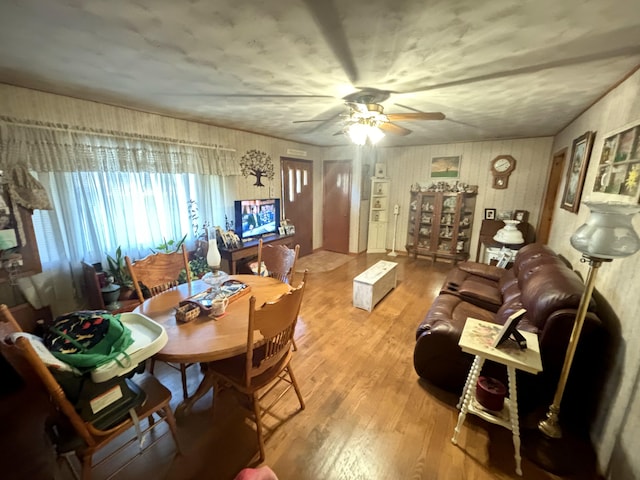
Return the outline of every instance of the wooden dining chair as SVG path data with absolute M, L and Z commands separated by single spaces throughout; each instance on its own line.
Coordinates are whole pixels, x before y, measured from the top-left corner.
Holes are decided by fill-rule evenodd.
M 299 252 L 299 243 L 292 249 L 284 245 L 279 245 L 263 244 L 263 240 L 260 238 L 258 250 L 258 269 L 257 274 L 261 276 L 263 263 L 269 276 L 278 279 L 284 283 L 291 284 L 295 271 L 295 266 Z M 297 351 L 297 346 L 293 338 L 293 350 Z
M 58 427 L 63 425 L 70 428 L 70 437 L 56 446 L 59 456 L 65 456 L 75 476 L 75 470 L 66 453 L 74 452 L 82 464 L 81 479 L 86 480 L 90 479 L 92 468 L 108 460 L 139 439 L 134 437 L 122 444 L 120 439 L 117 443 L 118 447 L 93 465 L 93 455 L 115 440 L 134 426 L 131 416 L 114 426 L 105 430 L 99 429 L 89 422 L 82 419 L 65 394 L 63 389 L 37 353 L 28 339 L 18 336 L 13 343 L 3 335 L 23 331 L 5 304 L 0 306 L 0 320 L 3 336 L 0 340 L 0 350 L 7 360 L 30 386 L 36 384 L 47 393 L 55 412 L 59 415 L 55 422 Z M 141 436 L 166 421 L 179 453 L 176 422 L 170 406 L 171 392 L 149 373 L 135 378 L 135 382 L 146 395 L 146 401 L 134 410 L 139 419 L 148 419 L 148 427 L 140 432 Z M 128 465 L 143 452 L 139 451 L 136 455 L 118 468 L 112 475 L 116 474 Z M 161 439 L 165 435 L 159 435 L 146 447 L 145 451 Z
M 191 283 L 191 276 L 187 252 L 183 244 L 180 251 L 169 253 L 156 252 L 142 259 L 132 262 L 129 256 L 125 256 L 125 261 L 137 295 L 140 302 L 144 302 L 145 298 L 142 287 L 145 287 L 148 291 L 150 296 L 154 296 L 178 285 L 178 279 L 183 269 L 186 271 L 187 282 Z
M 294 387 L 302 411 L 305 407 L 304 401 L 290 364 L 292 356 L 292 343 L 294 330 L 304 291 L 306 276 L 306 271 L 302 282 L 298 287 L 272 301 L 268 302 L 256 309 L 256 299 L 252 296 L 250 300 L 247 340 L 247 353 L 232 358 L 206 363 L 206 373 L 212 377 L 214 384 L 214 408 L 220 385 L 229 385 L 237 391 L 249 397 L 256 425 L 260 454 L 260 461 L 264 461 L 265 457 L 263 426 L 262 418 L 289 389 Z M 264 409 L 260 402 L 281 382 L 287 383 L 286 388 Z
M 278 245 L 264 244 L 260 238 L 258 250 L 258 275 L 262 275 L 262 268 L 263 264 L 267 271 L 269 276 L 277 279 L 285 283 L 290 284 L 295 272 L 295 266 L 298 256 L 300 248 L 298 244 L 292 249 L 284 245 Z
M 170 253 L 154 253 L 133 263 L 128 255 L 124 258 L 139 301 L 144 302 L 143 286 L 148 292 L 150 296 L 155 296 L 178 285 L 178 279 L 182 271 L 186 271 L 187 282 L 191 284 L 191 275 L 187 252 L 183 244 L 181 250 Z M 188 393 L 186 369 L 193 364 L 185 364 L 181 363 L 177 365 L 166 363 L 171 367 L 180 371 L 184 400 L 188 399 Z M 150 362 L 150 374 L 154 372 L 156 359 L 152 358 Z

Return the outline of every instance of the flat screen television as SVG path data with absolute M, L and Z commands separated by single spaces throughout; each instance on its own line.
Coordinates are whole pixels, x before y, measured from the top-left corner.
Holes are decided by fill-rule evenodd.
M 268 234 L 277 234 L 280 223 L 280 199 L 251 199 L 249 200 L 238 200 L 234 202 L 236 234 L 243 240 L 253 237 L 259 237 Z

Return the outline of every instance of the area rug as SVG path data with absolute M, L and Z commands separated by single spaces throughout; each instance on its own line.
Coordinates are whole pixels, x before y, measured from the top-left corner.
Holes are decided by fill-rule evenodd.
M 343 265 L 349 261 L 355 259 L 355 257 L 344 254 L 321 250 L 298 259 L 296 263 L 296 272 L 304 272 L 305 268 L 310 273 L 327 272 L 333 270 L 338 267 Z

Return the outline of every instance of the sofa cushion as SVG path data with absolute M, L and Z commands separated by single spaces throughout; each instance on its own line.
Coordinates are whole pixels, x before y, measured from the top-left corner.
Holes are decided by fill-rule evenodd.
M 419 376 L 444 388 L 455 390 L 461 388 L 474 356 L 463 353 L 458 344 L 460 336 L 466 322 L 467 316 L 490 322 L 494 321 L 493 313 L 469 303 L 454 295 L 444 293 L 436 297 L 427 315 L 416 331 L 417 344 L 414 350 L 414 367 Z
M 497 311 L 502 302 L 502 296 L 499 289 L 499 283 L 506 274 L 506 270 L 493 266 L 471 262 L 462 262 L 449 271 L 440 292 L 455 295 L 478 306 L 489 310 L 493 312 Z
M 498 282 L 505 274 L 506 270 L 497 266 L 474 262 L 467 262 L 469 261 L 457 264 L 457 268 L 473 276 L 485 278 L 494 282 Z
M 460 297 L 473 303 L 480 306 L 484 306 L 492 311 L 496 311 L 502 303 L 502 295 L 495 284 L 491 285 L 478 280 L 466 280 L 457 291 Z
M 512 269 L 515 275 L 519 276 L 521 269 L 525 267 L 529 262 L 544 262 L 544 259 L 556 259 L 557 257 L 554 251 L 545 245 L 536 243 L 525 246 L 521 248 L 516 256 Z
M 514 296 L 519 294 L 520 290 L 519 291 L 518 280 L 513 269 L 510 269 L 501 279 L 498 285 L 499 290 L 503 300 L 503 302 L 508 300 Z
M 547 318 L 555 311 L 561 309 L 577 309 L 584 289 L 584 285 L 576 273 L 570 269 L 553 264 L 545 264 L 537 267 L 520 283 L 521 291 L 520 299 L 523 308 L 527 309 L 527 319 L 540 330 L 544 329 Z
M 527 309 L 522 303 L 520 299 L 521 295 L 519 294 L 513 296 L 510 300 L 502 305 L 496 314 L 495 323 L 503 325 L 511 315 L 524 308 Z M 523 317 L 520 320 L 517 326 L 518 329 L 537 334 L 539 334 L 539 328 L 531 319 L 531 314 L 527 311 Z

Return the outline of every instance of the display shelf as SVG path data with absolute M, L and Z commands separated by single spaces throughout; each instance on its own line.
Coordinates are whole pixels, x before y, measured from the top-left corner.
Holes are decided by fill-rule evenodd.
M 507 429 L 511 429 L 511 413 L 510 411 L 511 407 L 509 398 L 505 398 L 503 408 L 499 411 L 488 410 L 482 406 L 474 395 L 468 407 L 468 412 L 477 416 L 493 424 L 499 425 Z
M 389 206 L 390 180 L 386 178 L 372 177 L 371 194 L 369 214 L 369 227 L 367 248 L 367 252 L 372 253 L 382 253 L 386 252 L 386 244 L 387 224 L 390 217 Z
M 440 192 L 411 192 L 406 250 L 415 257 L 420 256 L 429 256 L 434 260 L 441 258 L 451 260 L 455 262 L 468 259 L 476 193 Z

